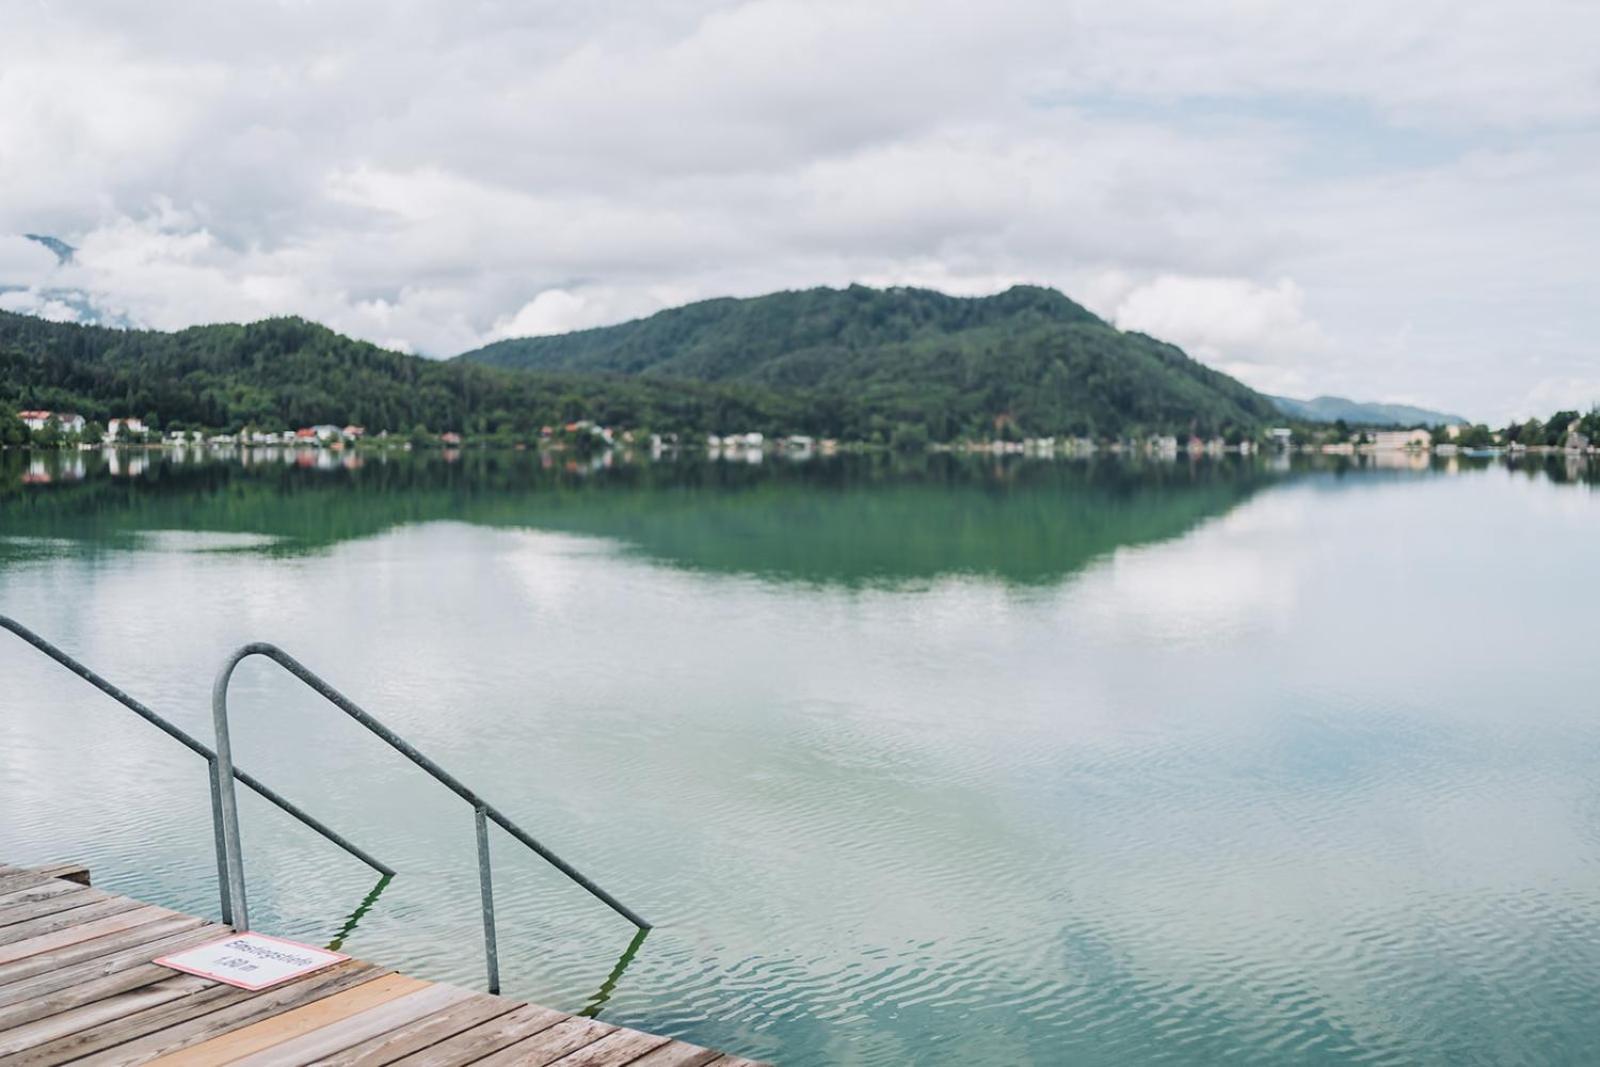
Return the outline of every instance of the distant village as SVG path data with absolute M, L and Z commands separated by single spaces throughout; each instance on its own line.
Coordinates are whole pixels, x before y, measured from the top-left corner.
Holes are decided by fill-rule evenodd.
M 1458 424 L 1431 428 L 1369 429 L 1338 424 L 1271 428 L 1253 437 L 1236 431 L 1224 437 L 1158 435 L 1101 441 L 1090 437 L 1024 437 L 1003 418 L 996 420 L 996 432 L 991 439 L 964 439 L 948 444 L 912 441 L 906 449 L 1043 456 L 1136 455 L 1155 457 L 1249 455 L 1259 452 L 1341 455 L 1391 454 L 1489 456 L 1530 451 L 1590 455 L 1600 452 L 1600 441 L 1583 429 L 1600 429 L 1600 411 L 1547 426 L 1534 420 L 1496 432 L 1483 427 Z M 103 427 L 72 411 L 24 410 L 15 414 L 24 435 L 16 441 L 0 434 L 0 445 L 90 448 L 117 445 L 153 447 L 234 446 L 345 451 L 356 447 L 460 449 L 469 442 L 456 431 L 368 434 L 364 426 L 323 424 L 271 431 L 248 426 L 234 434 L 175 429 L 162 434 L 134 415 L 110 419 Z M 618 448 L 648 450 L 652 455 L 703 448 L 710 457 L 755 460 L 773 454 L 800 459 L 875 446 L 906 447 L 905 442 L 848 442 L 802 435 L 769 436 L 757 431 L 700 437 L 614 429 L 585 419 L 556 426 L 541 426 L 536 444 L 541 450 L 593 453 Z M 528 442 L 472 441 L 526 448 Z

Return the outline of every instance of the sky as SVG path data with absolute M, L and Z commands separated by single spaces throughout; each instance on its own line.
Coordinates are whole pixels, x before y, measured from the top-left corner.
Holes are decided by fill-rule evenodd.
M 294 313 L 402 350 L 443 358 L 493 340 L 612 323 L 703 297 L 860 282 L 981 295 L 1021 282 L 1056 286 L 1120 327 L 1152 333 L 1265 391 L 1417 403 L 1495 422 L 1600 400 L 1600 5 L 1562 0 L 1347 0 L 1337 5 L 1251 0 L 986 0 L 985 4 L 918 0 L 654 0 L 650 3 L 403 0 L 247 4 L 7 0 L 0 46 L 0 309 L 165 329 Z M 77 248 L 68 263 L 26 233 L 53 235 Z

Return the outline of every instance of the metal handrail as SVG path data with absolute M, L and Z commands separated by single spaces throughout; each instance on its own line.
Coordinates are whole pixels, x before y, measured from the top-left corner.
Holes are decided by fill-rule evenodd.
M 223 922 L 231 922 L 232 910 L 222 822 L 222 792 L 219 785 L 217 753 L 17 620 L 0 613 L 0 629 L 7 630 L 121 704 L 206 760 L 211 768 L 208 777 L 211 790 L 214 837 L 219 879 L 219 893 Z M 233 766 L 229 761 L 228 792 L 232 797 L 232 780 L 237 779 L 262 797 L 385 876 L 393 877 L 394 870 L 308 814 L 243 770 Z
M 490 820 L 637 927 L 643 934 L 651 925 L 526 832 L 400 736 L 392 731 L 286 652 L 271 643 L 256 642 L 241 647 L 226 660 L 214 681 L 212 702 L 217 744 L 214 774 L 222 812 L 221 829 L 230 900 L 234 903 L 238 929 L 248 929 L 248 907 L 244 879 L 237 807 L 229 773 L 232 763 L 227 700 L 230 681 L 238 664 L 253 655 L 270 659 L 394 748 L 472 806 L 474 815 L 489 992 L 499 993 L 498 958 L 487 825 Z

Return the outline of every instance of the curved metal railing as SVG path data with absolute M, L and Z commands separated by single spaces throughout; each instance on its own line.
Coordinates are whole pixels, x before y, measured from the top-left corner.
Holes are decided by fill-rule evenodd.
M 8 616 L 0 615 L 0 628 L 10 632 L 153 725 L 207 761 L 210 767 L 208 777 L 211 789 L 213 824 L 219 879 L 219 894 L 223 921 L 231 923 L 233 911 L 225 852 L 222 813 L 223 791 L 220 786 L 217 753 L 23 624 Z M 232 782 L 237 780 L 311 829 L 387 877 L 393 877 L 394 870 L 322 823 L 241 769 L 233 766 L 230 759 L 227 776 L 229 799 L 233 794 Z
M 232 911 L 229 921 L 241 929 L 248 929 L 248 911 L 233 774 L 227 700 L 231 679 L 238 664 L 253 655 L 270 659 L 391 746 L 473 807 L 476 835 L 487 971 L 490 992 L 499 992 L 498 958 L 487 825 L 493 822 L 645 933 L 651 925 L 522 829 L 453 776 L 276 645 L 258 642 L 243 646 L 227 659 L 214 681 L 212 702 L 217 744 L 213 766 L 214 794 L 220 803 L 219 832 Z

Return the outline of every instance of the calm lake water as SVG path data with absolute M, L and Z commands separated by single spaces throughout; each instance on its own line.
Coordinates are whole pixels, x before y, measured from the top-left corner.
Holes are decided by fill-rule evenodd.
M 508 993 L 788 1064 L 1591 1063 L 1600 1058 L 1600 705 L 1600 501 L 1592 468 L 1559 460 L 1391 469 L 1249 463 L 878 461 L 641 464 L 569 471 L 528 454 L 474 454 L 304 469 L 273 460 L 68 457 L 39 463 L 0 455 L 0 611 L 25 621 L 200 737 L 210 740 L 209 683 L 222 657 L 246 640 L 273 640 L 297 655 L 659 926 L 621 967 L 632 927 L 494 830 L 503 981 Z M 401 870 L 374 902 L 370 871 L 247 793 L 240 793 L 255 926 L 478 987 L 482 964 L 471 810 L 371 736 L 259 659 L 241 667 L 234 689 L 236 760 Z M 0 643 L 0 856 L 12 862 L 87 861 L 100 885 L 209 915 L 217 908 L 204 763 L 19 642 Z

